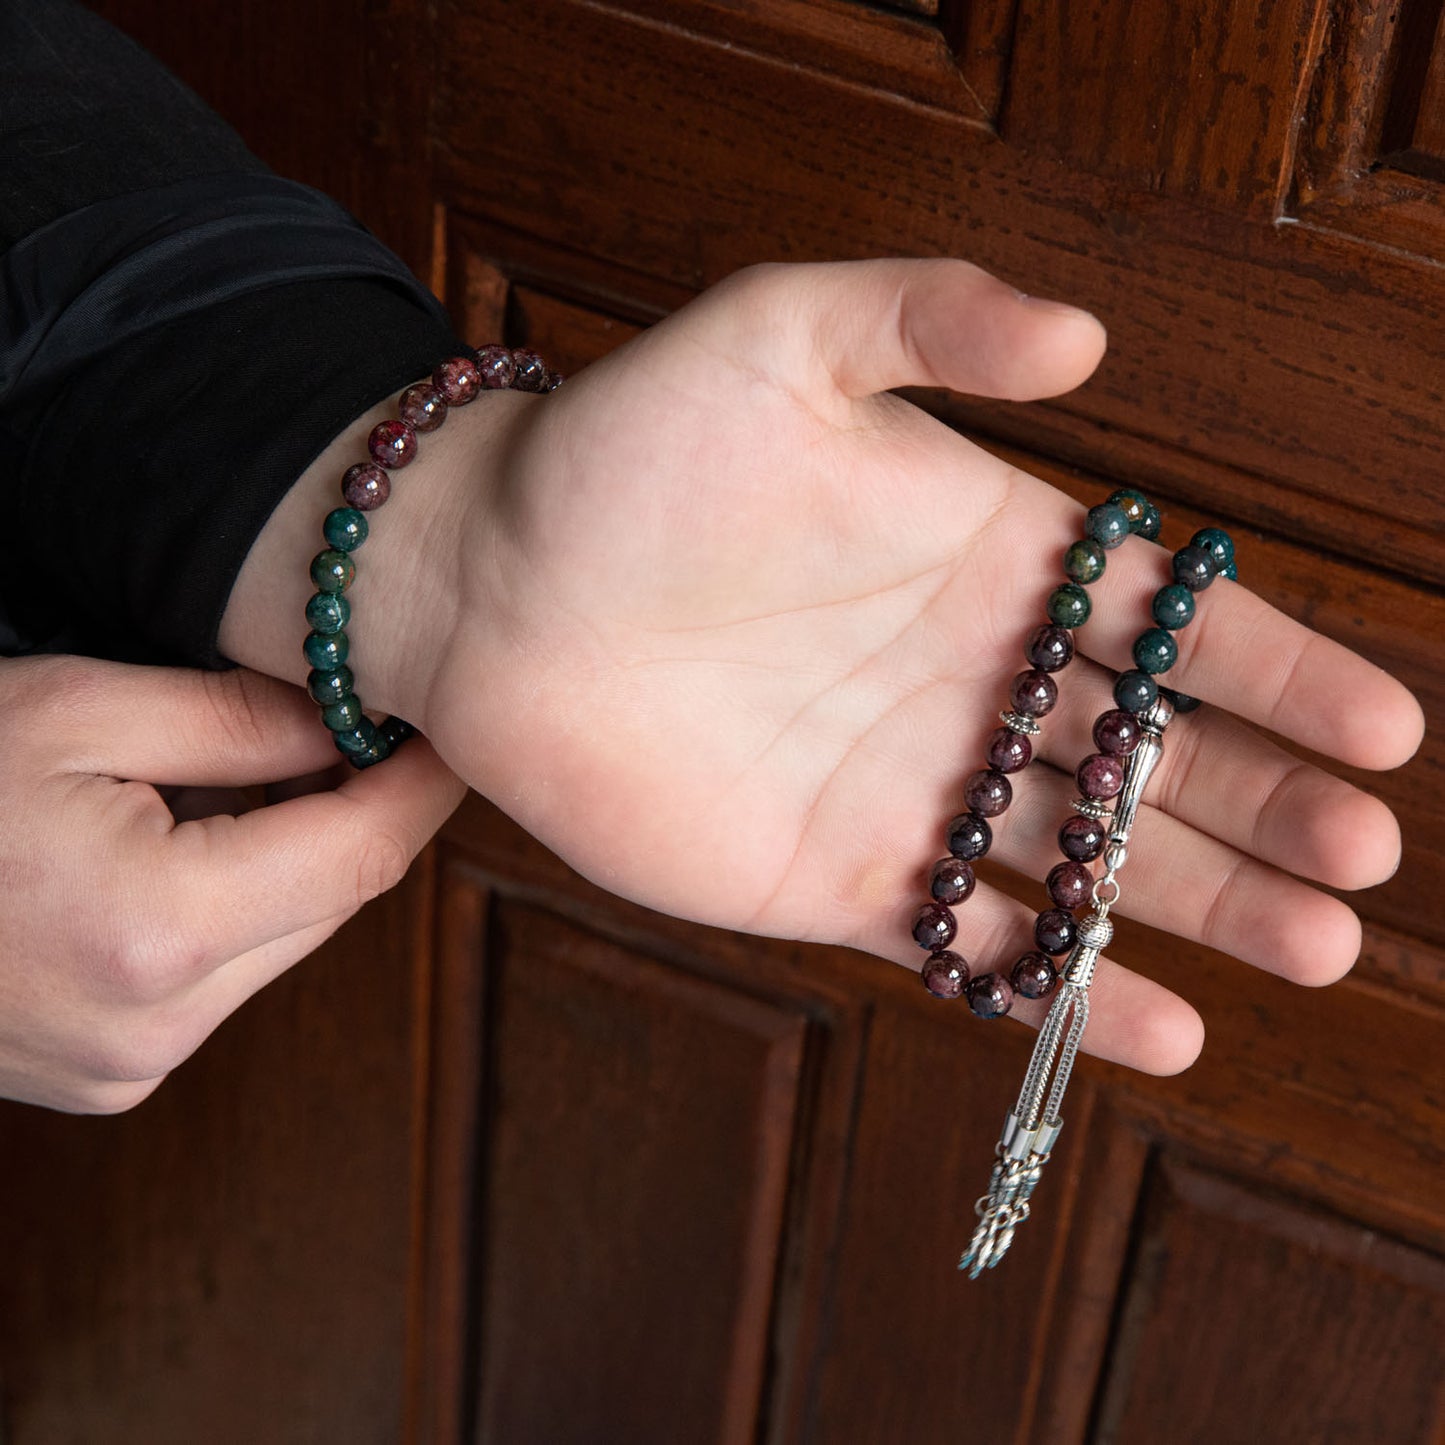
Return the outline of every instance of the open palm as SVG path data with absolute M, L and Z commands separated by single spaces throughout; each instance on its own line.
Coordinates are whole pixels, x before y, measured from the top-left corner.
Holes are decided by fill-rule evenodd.
M 918 965 L 906 924 L 1000 708 L 1083 512 L 1071 499 L 979 449 L 886 390 L 915 383 L 1019 400 L 1056 394 L 1083 382 L 1103 354 L 1103 329 L 1080 311 L 1027 300 L 963 262 L 880 262 L 745 272 L 536 403 L 517 404 L 503 446 L 499 485 L 480 496 L 463 551 L 460 621 L 443 671 L 428 706 L 427 730 L 444 757 L 583 873 L 613 891 L 686 918 L 773 935 L 845 943 Z M 1330 982 L 1354 962 L 1360 932 L 1349 908 L 1299 879 L 1357 888 L 1387 877 L 1398 857 L 1398 830 L 1384 805 L 1280 750 L 1229 711 L 1356 765 L 1390 767 L 1410 755 L 1422 726 L 1414 699 L 1378 669 L 1222 581 L 1203 598 L 1170 681 L 1216 705 L 1171 728 L 1118 910 L 1304 982 Z M 1009 812 L 996 820 L 992 860 L 1039 879 L 1059 857 L 1053 842 L 1091 726 L 1168 570 L 1163 549 L 1130 538 L 1092 591 L 1096 608 Z M 1193 1008 L 1155 984 L 1106 963 L 1099 976 L 1092 1050 L 1161 1073 L 1188 1065 L 1202 1035 Z M 978 968 L 1006 966 L 1029 945 L 1031 910 L 984 882 L 961 911 L 958 947 Z

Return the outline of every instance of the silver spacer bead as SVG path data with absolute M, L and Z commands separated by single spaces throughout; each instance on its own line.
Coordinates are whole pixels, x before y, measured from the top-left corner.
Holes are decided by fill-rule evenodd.
M 1108 918 L 1091 913 L 1079 923 L 1077 934 L 1078 941 L 1091 948 L 1102 950 L 1108 946 L 1114 934 L 1114 926 Z
M 1009 710 L 1002 710 L 999 714 L 999 720 L 1011 731 L 1033 737 L 1040 735 L 1041 731 L 1039 724 L 1032 719 L 1025 716 Z
M 1148 710 L 1139 716 L 1141 727 L 1144 732 L 1156 737 L 1160 736 L 1174 718 L 1175 712 L 1173 704 L 1161 692 Z
M 1113 810 L 1103 801 L 1076 796 L 1071 805 L 1076 812 L 1097 820 L 1101 820 L 1113 817 Z

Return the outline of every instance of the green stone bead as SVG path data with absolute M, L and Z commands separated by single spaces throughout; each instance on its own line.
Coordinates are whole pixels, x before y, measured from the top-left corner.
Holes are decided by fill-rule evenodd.
M 347 694 L 322 708 L 321 718 L 325 726 L 334 733 L 355 730 L 364 719 L 364 712 L 359 699 L 353 692 Z
M 1082 539 L 1071 544 L 1064 555 L 1063 568 L 1067 577 L 1080 584 L 1090 584 L 1103 575 L 1106 564 L 1106 552 L 1100 544 L 1090 539 Z
M 326 550 L 321 552 L 311 561 L 310 574 L 314 585 L 323 593 L 337 593 L 345 591 L 355 579 L 355 561 L 346 553 L 334 550 Z
M 312 668 L 321 671 L 334 671 L 346 662 L 349 649 L 349 639 L 344 631 L 328 635 L 313 631 L 305 639 L 303 645 L 304 655 Z
M 1133 529 L 1136 535 L 1150 541 L 1158 540 L 1163 522 L 1158 508 L 1152 503 L 1147 503 L 1144 516 L 1138 525 Z
M 1148 629 L 1137 638 L 1133 647 L 1133 656 L 1137 667 L 1146 674 L 1155 675 L 1169 670 L 1177 660 L 1178 654 L 1177 644 L 1170 633 L 1160 628 Z
M 1085 532 L 1087 537 L 1097 542 L 1106 549 L 1111 549 L 1119 545 L 1130 535 L 1131 529 L 1128 519 L 1122 508 L 1115 504 L 1106 502 L 1088 510 L 1085 520 Z
M 377 739 L 377 729 L 369 719 L 362 717 L 358 725 L 354 729 L 336 731 L 334 737 L 336 748 L 349 758 L 357 757 L 372 748 Z
M 323 635 L 331 635 L 344 629 L 350 621 L 351 611 L 349 601 L 340 593 L 317 592 L 309 601 L 306 608 L 306 619 L 314 631 Z
M 1161 627 L 1172 631 L 1184 627 L 1194 618 L 1196 605 L 1193 595 L 1188 588 L 1176 583 L 1167 585 L 1156 592 L 1151 604 L 1151 613 L 1156 623 Z
M 342 666 L 333 670 L 314 670 L 309 674 L 307 683 L 308 691 L 315 701 L 324 706 L 337 702 L 354 691 L 354 676 L 348 667 Z
M 1221 569 L 1221 575 L 1232 581 L 1238 581 L 1238 572 L 1236 563 L 1232 561 Z
M 1229 534 L 1221 528 L 1209 527 L 1196 532 L 1191 539 L 1191 544 L 1206 549 L 1214 559 L 1217 571 L 1222 572 L 1235 561 L 1234 544 Z
M 369 528 L 365 514 L 351 507 L 340 507 L 329 513 L 323 523 L 323 534 L 330 547 L 348 554 L 367 540 Z
M 1130 488 L 1121 488 L 1110 494 L 1106 501 L 1119 507 L 1124 513 L 1132 531 L 1136 531 L 1150 504 L 1147 497 L 1140 491 Z
M 1072 629 L 1082 625 L 1087 621 L 1091 611 L 1091 603 L 1088 595 L 1081 586 L 1073 582 L 1068 582 L 1055 589 L 1049 598 L 1046 607 L 1047 614 L 1052 622 L 1059 626 Z
M 359 754 L 349 756 L 350 764 L 359 771 L 385 760 L 392 750 L 392 745 L 384 734 L 378 733 L 375 742 L 365 751 Z

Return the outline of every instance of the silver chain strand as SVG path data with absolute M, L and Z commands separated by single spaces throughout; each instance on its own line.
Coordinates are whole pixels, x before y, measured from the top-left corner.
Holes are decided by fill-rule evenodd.
M 1113 925 L 1108 914 L 1121 895 L 1117 875 L 1127 862 L 1129 841 L 1146 786 L 1163 753 L 1163 734 L 1175 711 L 1163 694 L 1140 719 L 1143 737 L 1125 762 L 1125 780 L 1109 819 L 1104 873 L 1092 884 L 1092 912 L 1079 923 L 1077 938 L 1062 969 L 1055 997 L 1042 1027 L 1018 1099 L 1004 1122 L 987 1193 L 974 1204 L 979 1222 L 958 1266 L 974 1278 L 998 1264 L 1011 1244 L 1017 1226 L 1030 1216 L 1030 1198 L 1063 1125 L 1061 1106 L 1089 1017 L 1089 990 L 1100 954 L 1113 938 Z M 1099 817 L 1092 808 L 1079 810 Z

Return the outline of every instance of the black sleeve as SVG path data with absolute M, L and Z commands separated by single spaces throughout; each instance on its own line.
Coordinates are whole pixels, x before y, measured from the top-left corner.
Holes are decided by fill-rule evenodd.
M 67 650 L 114 657 L 222 666 L 216 632 L 239 567 L 275 505 L 312 459 L 355 416 L 462 347 L 438 304 L 395 257 L 328 197 L 270 174 L 224 123 L 144 52 L 72 0 L 0 0 L 0 558 L 0 652 Z

